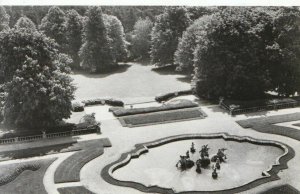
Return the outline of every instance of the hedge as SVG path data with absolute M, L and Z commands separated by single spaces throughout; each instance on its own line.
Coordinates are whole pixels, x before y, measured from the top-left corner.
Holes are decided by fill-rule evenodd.
M 193 94 L 192 90 L 190 89 L 191 90 L 186 90 L 174 92 L 169 93 L 161 95 L 155 97 L 155 100 L 158 102 L 166 101 L 172 98 L 182 95 L 189 95 Z
M 113 106 L 124 106 L 124 102 L 120 100 L 112 99 L 104 99 L 96 98 L 98 99 L 95 99 L 85 100 L 81 102 L 85 105 L 83 106 L 88 106 L 101 104 L 103 105 L 105 104 Z
M 167 104 L 157 107 L 136 108 L 128 109 L 121 108 L 119 109 L 113 109 L 111 110 L 114 115 L 119 117 L 124 116 L 140 114 L 156 112 L 163 111 L 179 109 L 196 107 L 199 105 L 195 103 L 188 100 L 180 100 L 179 103 L 172 103 Z

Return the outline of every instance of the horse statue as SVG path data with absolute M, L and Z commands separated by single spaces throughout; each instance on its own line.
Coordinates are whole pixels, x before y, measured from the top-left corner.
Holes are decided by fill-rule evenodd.
M 180 160 L 176 163 L 176 167 L 182 169 L 180 170 L 185 170 L 193 167 L 194 166 L 194 162 L 188 158 L 186 157 L 188 156 L 180 156 Z
M 224 154 L 225 150 L 228 150 L 225 148 L 220 148 L 222 149 L 218 149 L 217 155 L 216 153 L 211 159 L 212 162 L 216 162 L 218 158 L 220 161 L 221 162 L 226 162 L 224 161 L 228 158 L 227 157 L 225 153 Z

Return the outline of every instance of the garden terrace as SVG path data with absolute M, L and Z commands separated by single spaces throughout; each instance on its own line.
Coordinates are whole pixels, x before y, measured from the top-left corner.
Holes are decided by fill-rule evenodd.
M 111 184 L 128 187 L 132 187 L 143 192 L 164 193 L 235 193 L 244 191 L 270 181 L 278 180 L 277 172 L 287 168 L 287 162 L 294 157 L 294 152 L 292 148 L 279 142 L 274 141 L 254 139 L 249 137 L 232 136 L 225 133 L 218 133 L 216 134 L 194 134 L 173 136 L 146 143 L 136 145 L 136 149 L 123 154 L 120 159 L 108 165 L 102 170 L 101 174 L 104 179 Z M 208 144 L 212 151 L 216 152 L 221 147 L 227 147 L 228 161 L 221 164 L 221 169 L 217 180 L 211 179 L 211 170 L 203 168 L 201 174 L 197 174 L 194 169 L 188 170 L 183 173 L 181 170 L 176 169 L 175 164 L 179 159 L 179 155 L 183 154 L 190 148 L 191 142 L 195 143 L 196 150 L 202 145 Z M 191 153 L 190 158 L 193 160 L 199 158 Z M 198 156 L 198 151 L 194 154 Z
M 44 187 L 43 180 L 44 175 L 47 169 L 53 162 L 56 158 L 51 158 L 53 159 L 46 159 L 35 161 L 29 162 L 25 162 L 26 166 L 37 165 L 41 168 L 35 169 L 34 167 L 35 171 L 27 170 L 27 168 L 23 169 L 22 173 L 20 175 L 19 173 L 20 171 L 16 169 L 22 165 L 24 165 L 19 163 L 9 164 L 9 171 L 13 170 L 12 171 L 14 175 L 18 174 L 19 175 L 13 179 L 10 179 L 10 182 L 8 182 L 4 185 L 0 186 L 0 189 L 1 193 L 14 193 L 30 194 L 34 193 L 43 194 L 47 194 L 47 193 Z M 6 169 L 6 165 L 0 165 L 1 169 L 2 169 Z
M 122 126 L 127 127 L 135 127 L 149 125 L 166 123 L 171 122 L 181 121 L 197 119 L 204 119 L 207 115 L 199 108 L 187 108 L 185 109 L 173 110 L 167 111 L 163 111 L 151 113 L 135 115 L 127 116 L 120 117 L 118 118 L 122 125 Z
M 281 109 L 295 107 L 299 105 L 299 100 L 297 100 L 290 98 L 274 98 L 272 99 L 265 99 L 249 101 L 244 101 L 230 100 L 226 99 L 221 101 L 220 104 L 221 107 L 226 110 L 232 115 L 242 114 L 252 112 Z
M 116 116 L 118 117 L 132 115 L 149 113 L 156 112 L 172 110 L 187 108 L 199 107 L 198 106 L 198 105 L 188 100 L 182 100 L 178 101 L 174 101 L 163 105 L 158 107 L 153 107 L 139 108 L 125 109 L 121 108 L 117 109 L 111 109 L 112 113 Z

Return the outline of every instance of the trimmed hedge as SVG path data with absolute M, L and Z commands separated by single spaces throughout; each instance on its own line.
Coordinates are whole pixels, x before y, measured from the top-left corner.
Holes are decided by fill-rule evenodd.
M 85 100 L 81 102 L 86 106 L 96 105 L 100 104 L 104 105 L 105 104 L 113 106 L 124 106 L 124 102 L 120 100 L 110 99 L 92 99 L 88 100 Z
M 75 112 L 80 112 L 84 111 L 84 104 L 81 102 L 73 102 L 72 105 L 72 111 Z
M 191 90 L 186 90 L 174 92 L 169 93 L 161 95 L 155 97 L 155 100 L 158 102 L 166 101 L 172 98 L 182 95 L 189 95 L 193 94 L 192 90 L 190 89 Z
M 182 100 L 178 103 L 170 104 L 172 103 L 167 104 L 157 107 L 136 108 L 130 109 L 125 109 L 123 108 L 119 109 L 115 109 L 111 110 L 114 115 L 119 117 L 124 116 L 132 115 L 149 113 L 156 112 L 171 110 L 196 107 L 199 105 L 188 100 Z

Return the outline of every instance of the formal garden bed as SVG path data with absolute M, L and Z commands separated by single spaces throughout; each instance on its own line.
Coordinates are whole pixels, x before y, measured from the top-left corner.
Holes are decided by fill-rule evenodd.
M 68 187 L 58 188 L 58 192 L 61 194 L 94 194 L 94 193 L 86 189 L 85 187 L 81 186 L 78 186 L 74 187 Z
M 199 107 L 197 106 L 199 105 L 195 103 L 188 100 L 179 100 L 168 103 L 167 103 L 161 106 L 150 107 L 142 108 L 133 108 L 129 109 L 119 108 L 110 109 L 110 110 L 114 115 L 118 117 L 132 115 L 149 113 L 156 112 L 172 110 L 187 108 Z
M 224 109 L 226 110 L 232 115 L 242 114 L 252 112 L 269 110 L 273 110 L 286 108 L 290 108 L 298 106 L 300 102 L 298 98 L 273 98 L 269 97 L 271 98 L 248 101 L 241 101 L 226 99 L 220 101 L 220 106 Z
M 207 115 L 199 108 L 188 108 L 184 109 L 174 110 L 149 113 L 145 114 L 135 115 L 120 117 L 118 118 L 123 127 L 135 127 L 149 125 L 166 123 L 171 122 L 189 120 L 198 119 L 202 119 L 206 117 Z
M 2 165 L 0 166 L 1 170 L 1 172 L 5 173 L 5 177 L 6 176 L 14 175 L 13 178 L 8 179 L 11 181 L 5 183 L 4 185 L 0 186 L 0 189 L 1 193 L 14 194 L 30 194 L 34 193 L 43 194 L 47 194 L 47 193 L 44 187 L 43 180 L 44 175 L 48 167 L 53 163 L 56 158 L 51 158 L 53 159 L 46 159 L 35 161 L 23 163 L 18 163 L 6 165 Z M 15 175 L 19 175 L 17 176 L 15 178 Z M 23 165 L 23 170 L 22 168 Z M 9 169 L 8 171 L 6 170 Z M 10 173 L 9 175 L 7 174 Z
M 80 171 L 83 166 L 90 161 L 100 156 L 104 153 L 104 147 L 110 147 L 111 145 L 110 141 L 107 139 L 100 139 L 96 140 L 92 140 L 84 142 L 82 142 L 82 150 L 75 153 L 62 162 L 58 167 L 55 172 L 54 177 L 54 183 L 75 182 L 80 181 Z
M 300 120 L 300 113 L 293 113 L 289 114 L 279 115 L 260 118 L 256 118 L 243 120 L 236 121 L 241 127 L 246 128 L 251 128 L 257 131 L 264 133 L 268 133 L 280 135 L 292 138 L 297 140 L 300 141 L 300 130 L 295 128 L 288 127 L 275 125 L 275 124 L 280 123 L 295 121 Z
M 279 142 L 264 140 L 260 140 L 247 137 L 232 136 L 225 133 L 219 133 L 217 134 L 199 134 L 181 135 L 160 139 L 156 141 L 136 145 L 136 149 L 121 155 L 120 159 L 108 165 L 102 170 L 101 174 L 104 179 L 111 184 L 134 188 L 143 192 L 167 193 L 238 193 L 268 182 L 280 179 L 276 174 L 282 170 L 287 168 L 287 162 L 294 157 L 294 152 L 292 148 Z M 196 160 L 200 157 L 198 153 L 198 148 L 207 144 L 211 152 L 215 152 L 222 147 L 227 148 L 226 153 L 227 157 L 225 162 L 221 163 L 221 167 L 218 172 L 219 176 L 215 180 L 211 176 L 212 169 L 203 167 L 202 172 L 197 173 L 194 168 L 184 170 L 176 168 L 176 163 L 185 152 L 190 149 L 191 142 L 195 144 L 196 151 L 195 154 L 190 153 L 189 159 Z

